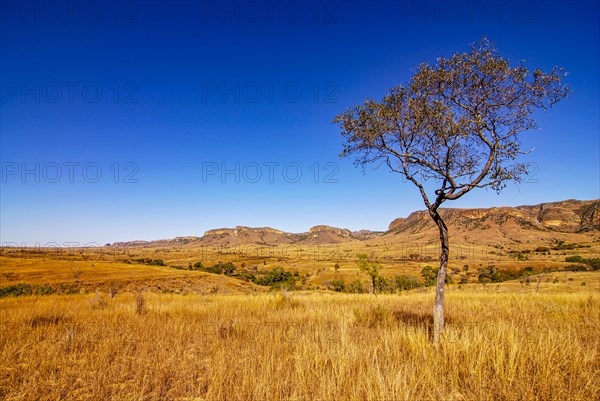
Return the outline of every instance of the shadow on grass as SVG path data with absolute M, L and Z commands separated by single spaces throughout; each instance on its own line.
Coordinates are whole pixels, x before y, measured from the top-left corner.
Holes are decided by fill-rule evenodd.
M 433 339 L 433 313 L 418 312 L 403 310 L 398 310 L 393 312 L 393 316 L 397 324 L 413 332 L 418 332 L 420 331 L 426 333 L 429 340 Z M 452 319 L 445 315 L 445 323 L 447 324 L 452 323 Z

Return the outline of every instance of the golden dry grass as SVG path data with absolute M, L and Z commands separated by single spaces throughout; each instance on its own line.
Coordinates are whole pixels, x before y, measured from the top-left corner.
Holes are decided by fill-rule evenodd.
M 225 293 L 245 293 L 261 290 L 255 285 L 225 276 L 206 273 L 200 271 L 180 270 L 165 266 L 151 266 L 140 264 L 131 264 L 109 258 L 101 259 L 97 255 L 93 255 L 95 259 L 85 260 L 67 255 L 63 256 L 50 254 L 42 257 L 28 253 L 25 257 L 5 256 L 0 256 L 0 288 L 21 283 L 36 285 L 47 284 L 55 288 L 61 285 L 69 286 L 85 292 L 93 292 L 98 289 L 105 291 L 113 288 L 119 291 L 135 291 L 144 290 L 157 292 L 204 293 L 220 292 Z
M 145 294 L 145 305 L 138 311 L 136 294 L 124 293 L 111 298 L 105 293 L 65 296 L 0 298 L 0 398 L 7 400 L 205 400 L 595 400 L 600 396 L 600 296 L 591 286 L 581 287 L 577 293 L 553 292 L 505 293 L 473 286 L 463 290 L 451 289 L 447 296 L 447 331 L 441 347 L 436 351 L 429 339 L 432 292 L 414 292 L 401 295 L 347 295 L 316 292 L 245 295 L 195 295 Z M 600 278 L 597 273 L 590 273 L 588 281 Z
M 11 400 L 476 400 L 593 400 L 600 398 L 600 272 L 550 272 L 533 278 L 529 285 L 514 281 L 497 284 L 452 285 L 447 287 L 447 333 L 438 351 L 430 341 L 433 288 L 422 288 L 397 295 L 348 295 L 317 291 L 286 293 L 265 293 L 265 288 L 225 276 L 159 266 L 125 263 L 134 258 L 162 258 L 169 266 L 186 266 L 204 256 L 191 249 L 142 249 L 113 254 L 94 249 L 71 253 L 3 250 L 0 259 L 0 288 L 20 283 L 51 286 L 72 285 L 88 294 L 8 297 L 0 299 L 0 399 Z M 346 249 L 337 272 L 334 260 L 238 257 L 249 267 L 268 269 L 279 266 L 308 275 L 305 287 L 318 288 L 335 278 L 366 280 L 351 259 L 356 249 Z M 492 263 L 503 268 L 559 268 L 565 265 L 564 254 L 547 256 L 530 254 L 530 260 L 517 262 L 499 255 L 471 260 L 451 259 L 451 267 L 471 266 L 469 272 Z M 408 274 L 418 276 L 423 265 L 434 262 L 385 260 L 382 275 Z M 566 253 L 597 257 L 596 246 Z M 210 261 L 229 260 L 220 252 L 209 255 Z M 108 295 L 113 288 L 119 289 L 115 297 Z

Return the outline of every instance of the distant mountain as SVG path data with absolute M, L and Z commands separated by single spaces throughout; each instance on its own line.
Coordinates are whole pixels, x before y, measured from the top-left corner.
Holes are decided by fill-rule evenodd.
M 279 245 L 283 244 L 316 245 L 335 244 L 353 241 L 365 241 L 382 235 L 383 231 L 379 232 L 363 230 L 353 232 L 347 229 L 332 227 L 324 225 L 319 225 L 309 229 L 307 233 L 287 233 L 283 231 L 268 227 L 255 228 L 243 226 L 237 226 L 233 228 L 220 228 L 206 231 L 202 237 L 180 237 L 170 240 L 144 241 L 116 242 L 110 246 L 116 247 L 157 247 L 180 246 L 224 246 L 255 245 Z
M 576 240 L 578 235 L 588 237 L 600 234 L 600 200 L 581 201 L 575 200 L 563 201 L 524 206 L 462 209 L 458 208 L 444 208 L 439 210 L 449 229 L 451 241 L 480 243 L 546 241 L 556 238 L 559 234 L 563 238 Z M 427 211 L 415 211 L 405 218 L 398 218 L 391 222 L 386 233 L 366 230 L 355 231 L 323 225 L 314 226 L 305 233 L 289 233 L 269 227 L 256 228 L 241 226 L 233 228 L 223 228 L 206 231 L 202 237 L 191 236 L 174 238 L 169 240 L 120 242 L 111 245 L 117 247 L 173 247 L 263 245 L 279 245 L 283 244 L 316 245 L 335 244 L 353 242 L 388 242 L 433 241 L 437 239 L 438 231 Z
M 116 242 L 110 245 L 114 247 L 158 247 L 177 246 L 186 245 L 198 241 L 201 237 L 191 236 L 187 236 L 183 237 L 178 237 L 171 239 L 158 240 L 150 241 L 139 240 L 123 242 Z
M 590 234 L 597 233 L 600 228 L 600 200 L 583 201 L 573 200 L 562 201 L 526 206 L 461 209 L 457 208 L 440 209 L 440 213 L 448 227 L 451 239 L 458 236 L 463 240 L 493 242 L 505 240 L 521 242 L 539 239 L 544 240 L 556 237 L 558 233 L 567 234 Z M 423 238 L 437 235 L 438 230 L 427 211 L 418 211 L 411 214 L 406 218 L 398 218 L 390 223 L 386 237 L 395 236 L 406 238 L 418 236 Z
M 267 227 L 259 228 L 254 228 L 239 226 L 233 228 L 225 228 L 207 231 L 197 243 L 208 246 L 221 245 L 233 246 L 237 245 L 254 244 L 270 245 L 289 244 L 310 245 L 333 244 L 354 241 L 364 241 L 378 236 L 384 233 L 365 230 L 354 232 L 347 229 L 332 227 L 324 225 L 319 225 L 311 228 L 305 233 L 288 233 L 275 229 Z

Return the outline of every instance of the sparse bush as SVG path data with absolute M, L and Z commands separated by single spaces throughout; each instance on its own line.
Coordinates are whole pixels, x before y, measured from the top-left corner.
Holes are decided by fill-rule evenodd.
M 372 286 L 372 290 L 373 294 L 376 294 L 377 288 L 377 282 L 379 278 L 379 272 L 383 266 L 377 259 L 372 256 L 365 254 L 358 254 L 358 268 L 362 271 L 368 274 L 371 278 Z
M 228 276 L 234 275 L 233 274 L 236 269 L 236 267 L 230 262 L 223 264 L 222 267 L 223 274 L 224 274 Z
M 512 254 L 512 255 L 516 260 L 521 261 L 528 260 L 528 258 L 525 254 L 524 255 L 525 251 L 521 252 L 517 252 Z
M 266 272 L 262 277 L 258 277 L 254 282 L 259 285 L 269 286 L 275 288 L 286 288 L 291 289 L 295 288 L 296 279 L 291 273 L 284 270 L 283 268 L 278 267 Z
M 375 287 L 377 292 L 384 293 L 392 293 L 396 292 L 396 288 L 393 282 L 389 280 L 384 277 L 377 277 L 375 280 Z
M 574 263 L 578 263 L 582 268 L 581 264 L 585 264 L 587 266 L 592 270 L 600 270 L 600 258 L 591 258 L 587 259 L 582 257 L 578 255 L 574 255 L 565 258 L 565 262 Z M 568 266 L 564 269 L 570 269 L 574 266 Z M 572 270 L 575 271 L 584 271 L 582 270 Z M 588 270 L 586 267 L 584 270 Z
M 564 268 L 564 270 L 568 271 L 572 271 L 576 272 L 581 271 L 587 271 L 587 269 L 585 265 L 580 264 L 578 265 L 569 265 Z
M 347 285 L 345 290 L 349 293 L 363 293 L 367 292 L 361 280 L 355 280 Z
M 421 270 L 421 274 L 424 279 L 425 285 L 426 286 L 430 286 L 435 285 L 439 268 L 435 268 L 429 265 L 427 265 Z
M 526 267 L 522 270 L 521 271 L 521 276 L 525 277 L 530 276 L 535 274 L 533 267 L 529 266 L 527 267 Z
M 165 266 L 164 260 L 160 259 L 140 258 L 141 259 L 136 259 L 133 261 L 140 263 L 152 266 Z
M 31 285 L 27 284 L 17 284 L 1 288 L 0 289 L 0 298 L 5 297 L 11 296 L 32 295 L 33 293 L 33 289 Z
M 581 248 L 582 247 L 577 244 L 570 244 L 566 243 L 563 241 L 559 241 L 556 243 L 558 244 L 551 248 L 554 250 L 572 250 L 577 248 Z
M 480 282 L 488 283 L 491 282 L 497 283 L 516 279 L 520 277 L 528 277 L 536 274 L 533 268 L 529 266 L 524 268 L 520 271 L 502 270 L 498 269 L 495 265 L 491 265 L 486 268 L 482 268 L 479 270 L 479 274 L 478 278 Z
M 346 291 L 346 285 L 343 279 L 337 279 L 329 282 L 328 287 L 328 289 L 338 292 L 342 292 Z
M 591 268 L 593 270 L 600 270 L 600 258 L 589 258 L 591 259 L 586 259 L 586 264 L 588 264 Z
M 50 295 L 54 293 L 55 289 L 48 284 L 37 285 L 24 284 L 20 283 L 0 288 L 0 298 L 5 297 L 15 297 L 19 296 L 36 295 Z
M 398 275 L 392 279 L 394 284 L 397 291 L 408 290 L 418 288 L 422 286 L 422 284 L 417 278 L 412 276 Z
M 36 287 L 34 291 L 36 295 L 50 295 L 54 293 L 54 289 L 48 284 L 43 284 L 43 285 Z
M 254 282 L 256 280 L 256 276 L 253 274 L 246 272 L 239 272 L 236 277 L 244 281 L 250 281 Z
M 230 276 L 233 275 L 233 274 L 236 269 L 235 265 L 231 262 L 221 263 L 223 262 L 218 262 L 212 266 L 206 267 L 200 267 L 200 270 L 210 273 L 215 274 L 222 274 Z M 200 266 L 202 266 L 201 263 Z
M 578 255 L 574 255 L 565 258 L 565 262 L 574 263 L 584 263 L 585 261 L 586 260 L 582 257 Z

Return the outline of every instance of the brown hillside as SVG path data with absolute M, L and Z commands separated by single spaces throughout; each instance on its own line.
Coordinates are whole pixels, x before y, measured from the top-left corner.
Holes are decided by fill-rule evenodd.
M 591 234 L 597 233 L 600 228 L 600 219 L 599 212 L 600 200 L 586 201 L 568 200 L 531 206 L 483 208 L 479 209 L 460 209 L 456 208 L 440 209 L 441 214 L 449 229 L 451 237 L 457 238 L 469 242 L 503 242 L 507 241 L 522 242 L 539 240 L 544 241 L 552 240 L 561 234 Z M 390 225 L 386 237 L 394 236 L 408 239 L 412 237 L 433 238 L 437 235 L 437 229 L 426 211 L 417 211 L 404 218 L 395 219 Z
M 473 208 L 469 209 L 451 208 L 439 209 L 454 241 L 474 243 L 525 242 L 546 242 L 558 238 L 571 241 L 584 241 L 596 239 L 600 231 L 600 200 L 581 201 L 574 200 L 513 207 Z M 159 247 L 225 247 L 245 245 L 319 245 L 368 242 L 386 242 L 435 241 L 439 234 L 427 211 L 415 211 L 405 218 L 398 218 L 392 221 L 386 233 L 366 230 L 355 231 L 323 225 L 313 226 L 307 233 L 289 233 L 269 227 L 256 228 L 241 226 L 233 228 L 223 228 L 206 231 L 202 237 L 179 237 L 169 240 L 120 242 L 112 245 L 116 247 L 150 248 Z

